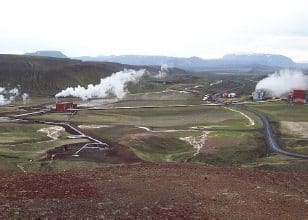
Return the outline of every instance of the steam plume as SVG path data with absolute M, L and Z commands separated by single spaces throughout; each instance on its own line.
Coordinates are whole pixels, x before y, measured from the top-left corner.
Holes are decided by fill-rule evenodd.
M 56 94 L 56 98 L 59 97 L 78 97 L 85 100 L 92 98 L 102 98 L 106 97 L 110 93 L 121 99 L 125 96 L 127 92 L 126 90 L 126 86 L 128 82 L 137 82 L 144 74 L 147 71 L 143 69 L 137 71 L 129 69 L 125 69 L 122 71 L 114 73 L 110 76 L 100 80 L 100 84 L 95 85 L 89 84 L 86 88 L 79 86 L 74 88 L 70 87 Z
M 29 97 L 30 96 L 26 93 L 23 93 L 22 96 L 23 104 L 25 105 L 27 101 L 27 100 Z
M 270 91 L 274 96 L 278 96 L 278 97 L 289 92 L 293 89 L 299 88 L 304 89 L 308 89 L 308 76 L 305 76 L 301 71 L 291 70 L 282 70 L 273 74 L 272 74 L 258 82 L 256 86 L 256 89 L 262 89 Z
M 169 72 L 169 69 L 167 65 L 163 65 L 162 64 L 161 69 L 156 76 L 155 74 L 154 77 L 157 78 L 161 79 L 165 77 L 166 77 Z
M 9 104 L 13 101 L 14 101 L 16 97 L 20 94 L 18 89 L 16 88 L 14 88 L 10 90 L 6 90 L 6 88 L 4 88 L 0 87 L 0 105 L 5 105 Z
M 0 95 L 0 106 L 3 105 L 11 104 L 10 103 L 10 101 L 3 96 L 5 95 Z

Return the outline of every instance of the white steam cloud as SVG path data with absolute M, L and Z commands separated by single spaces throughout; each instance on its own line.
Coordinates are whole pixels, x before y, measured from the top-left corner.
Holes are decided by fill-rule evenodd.
M 16 97 L 20 96 L 20 90 L 19 92 L 18 88 L 9 89 L 9 90 L 5 88 L 1 87 L 0 88 L 0 107 L 1 105 L 5 105 L 12 104 L 10 103 L 16 99 Z M 21 96 L 22 100 L 23 100 L 23 104 L 26 104 L 26 100 L 30 97 L 29 96 L 27 93 L 23 93 Z
M 23 104 L 25 105 L 26 104 L 29 97 L 29 94 L 25 93 L 23 93 L 22 96 Z
M 111 94 L 115 95 L 117 98 L 121 99 L 126 95 L 127 91 L 126 89 L 127 83 L 132 82 L 136 83 L 145 74 L 146 70 L 142 69 L 137 71 L 129 69 L 125 69 L 122 71 L 114 73 L 110 76 L 103 79 L 101 79 L 100 83 L 96 85 L 90 84 L 86 88 L 79 86 L 74 88 L 70 87 L 56 94 L 56 98 L 61 97 L 78 97 L 85 100 L 92 98 L 103 98 Z
M 8 90 L 6 88 L 0 87 L 0 105 L 6 105 L 10 104 L 13 100 L 14 101 L 16 97 L 20 95 L 19 90 L 16 88 L 15 88 Z
M 10 101 L 4 97 L 5 96 L 1 94 L 0 97 L 0 106 L 3 105 L 5 105 L 10 104 Z
M 161 69 L 156 76 L 155 74 L 154 77 L 160 79 L 161 79 L 166 77 L 169 72 L 169 69 L 167 65 L 163 65 L 162 64 Z
M 256 86 L 256 90 L 261 89 L 267 90 L 271 92 L 272 94 L 273 95 L 278 97 L 291 91 L 294 89 L 298 88 L 303 89 L 308 89 L 308 76 L 304 75 L 301 71 L 293 70 L 282 70 L 273 74 L 272 74 L 258 82 Z
M 20 95 L 18 94 L 20 94 L 18 89 L 16 88 L 14 88 L 10 90 L 6 93 L 9 94 L 10 94 L 15 97 L 18 96 Z

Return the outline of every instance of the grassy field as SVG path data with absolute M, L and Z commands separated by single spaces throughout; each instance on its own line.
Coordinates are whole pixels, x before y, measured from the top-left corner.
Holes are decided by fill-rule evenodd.
M 249 122 L 247 118 L 237 112 L 232 111 L 223 107 L 207 106 L 193 106 L 188 107 L 175 107 L 144 109 L 91 110 L 80 111 L 74 116 L 64 113 L 55 113 L 40 115 L 32 118 L 41 119 L 63 121 L 70 121 L 85 125 L 110 125 L 113 127 L 93 129 L 90 130 L 96 135 L 116 141 L 128 147 L 139 157 L 147 161 L 183 161 L 192 157 L 196 150 L 188 142 L 179 139 L 185 137 L 199 137 L 202 133 L 201 129 L 218 130 L 225 132 L 236 130 L 252 130 L 258 128 L 260 124 L 256 118 L 248 112 L 244 112 L 256 121 L 256 126 L 248 126 Z M 210 84 L 219 80 L 220 76 L 209 79 L 202 77 L 186 77 L 185 80 L 181 80 L 177 77 L 172 77 L 168 79 L 168 83 L 161 82 L 146 78 L 142 79 L 140 83 L 129 85 L 128 89 L 130 93 L 123 100 L 107 105 L 116 107 L 125 106 L 147 106 L 152 105 L 156 106 L 171 105 L 196 105 L 204 103 L 202 100 L 203 95 L 214 90 L 218 86 L 220 91 L 238 84 L 236 83 L 228 84 L 228 80 L 233 77 L 228 76 L 224 76 L 225 81 L 222 85 L 211 87 Z M 47 144 L 43 150 L 34 143 L 26 147 L 34 151 L 32 154 L 28 153 L 27 157 L 36 157 L 42 153 L 44 149 L 48 149 L 52 148 L 65 141 L 61 138 L 51 144 Z M 52 97 L 45 100 L 39 97 L 30 99 L 27 105 L 32 105 L 55 102 Z M 71 166 L 72 162 L 67 162 L 61 161 L 58 166 L 62 167 Z M 151 131 L 135 127 L 137 126 L 148 127 Z M 85 164 L 80 161 L 81 166 L 91 166 L 94 164 Z M 165 132 L 165 130 L 177 130 L 170 132 Z M 195 131 L 191 127 L 199 127 Z M 67 98 L 62 100 L 76 100 Z M 34 170 L 38 168 L 30 168 Z
M 260 122 L 254 116 L 250 115 L 257 123 L 253 126 L 249 126 L 249 120 L 238 113 L 219 106 L 197 106 L 193 107 L 184 107 L 176 108 L 172 107 L 168 108 L 111 110 L 91 110 L 78 112 L 78 114 L 72 117 L 72 120 L 78 123 L 85 124 L 109 125 L 112 127 L 107 127 L 90 130 L 97 135 L 111 139 L 131 148 L 136 155 L 145 160 L 150 161 L 182 161 L 192 156 L 195 151 L 191 145 L 179 139 L 184 137 L 191 136 L 195 137 L 201 135 L 202 129 L 215 130 L 217 135 L 220 134 L 219 141 L 226 139 L 225 145 L 230 146 L 228 138 L 232 132 L 235 132 L 234 140 L 238 139 L 235 135 L 241 135 L 241 131 L 253 130 L 260 127 Z M 145 129 L 137 128 L 137 126 L 147 127 L 152 131 L 146 131 Z M 249 138 L 244 138 L 243 143 L 246 143 Z
M 62 131 L 59 139 L 53 140 L 45 135 L 47 134 L 37 131 L 42 128 L 52 127 L 47 125 L 31 124 L 24 124 L 13 122 L 6 122 L 4 123 L 0 123 L 0 156 L 1 160 L 0 164 L 0 168 L 3 169 L 17 170 L 22 169 L 39 170 L 41 162 L 40 160 L 44 157 L 47 151 L 56 147 L 66 144 L 72 144 L 78 142 L 82 142 L 86 140 L 75 139 L 73 140 L 69 139 L 66 139 L 67 133 Z
M 140 158 L 146 161 L 158 162 L 167 161 L 183 161 L 187 157 L 193 154 L 194 151 L 192 146 L 185 142 L 179 139 L 179 137 L 183 137 L 189 133 L 189 132 L 148 132 L 143 129 L 137 128 L 133 126 L 115 126 L 113 127 L 108 127 L 95 129 L 91 129 L 91 132 L 98 136 L 102 136 L 110 139 L 124 145 L 128 147 Z M 190 132 L 195 135 L 200 132 Z
M 221 106 L 193 106 L 188 107 L 175 107 L 142 109 L 127 109 L 105 110 L 90 110 L 80 111 L 75 115 L 70 118 L 70 121 L 85 125 L 107 125 L 111 127 L 96 128 L 91 130 L 95 135 L 107 138 L 120 143 L 128 147 L 140 158 L 147 161 L 183 161 L 191 157 L 195 151 L 191 145 L 179 138 L 190 136 L 196 137 L 201 135 L 202 130 L 215 130 L 216 134 L 220 134 L 219 141 L 230 138 L 230 133 L 235 131 L 237 135 L 241 135 L 241 131 L 252 131 L 261 125 L 260 121 L 254 116 L 248 112 L 243 111 L 256 122 L 254 126 L 249 125 L 249 120 L 238 112 L 232 110 Z M 61 113 L 52 113 L 39 116 L 35 116 L 35 118 L 58 120 L 64 121 L 69 119 L 68 115 Z M 242 144 L 248 143 L 249 146 L 248 138 L 243 138 Z M 145 129 L 137 128 L 139 126 L 146 127 L 152 131 L 146 131 Z M 245 146 L 241 146 L 237 151 L 241 150 L 245 151 Z M 232 141 L 230 142 L 226 141 L 225 145 L 229 146 Z M 235 141 L 238 137 L 232 137 Z M 248 136 L 253 138 L 253 135 Z
M 250 107 L 260 111 L 263 112 L 269 116 L 272 121 L 278 121 L 276 122 L 283 121 L 308 121 L 308 116 L 307 118 L 308 110 L 308 105 L 289 104 L 284 102 L 273 102 L 269 103 L 258 103 L 249 105 Z
M 262 112 L 269 116 L 271 122 L 276 134 L 280 137 L 281 143 L 287 150 L 298 153 L 308 154 L 308 139 L 301 138 L 303 131 L 296 130 L 296 126 L 303 122 L 308 122 L 308 105 L 302 105 L 290 104 L 283 102 L 277 102 L 273 103 L 262 103 L 250 105 L 250 107 Z M 284 128 L 283 124 L 289 123 L 287 122 L 295 122 L 293 126 L 295 127 L 293 131 Z
M 307 160 L 288 157 L 283 155 L 271 154 L 270 154 L 266 157 L 260 158 L 256 161 L 244 164 L 243 167 L 244 167 L 267 170 L 283 172 L 288 172 L 303 173 L 308 174 L 308 164 Z
M 201 99 L 202 99 L 201 95 L 197 94 L 189 93 L 181 91 L 183 90 L 178 90 L 176 91 L 164 91 L 147 93 L 129 94 L 122 100 L 113 104 L 113 106 L 117 107 L 126 106 L 162 106 L 166 105 L 193 104 L 198 104 L 202 103 Z
M 165 161 L 165 162 L 178 161 L 182 161 L 186 157 L 191 155 L 194 151 L 190 145 L 185 142 L 175 138 L 169 136 L 163 135 L 145 135 L 145 136 L 137 138 L 128 142 L 128 143 L 135 154 L 140 158 L 146 161 L 156 162 L 160 162 Z
M 0 133 L 1 137 L 0 144 L 11 144 L 30 143 L 49 140 L 48 139 L 45 134 L 36 131 L 40 130 L 39 129 L 44 127 L 44 126 L 36 124 L 22 124 L 15 122 L 6 122 L 4 123 L 0 123 Z
M 201 153 L 192 160 L 198 162 L 204 162 L 212 164 L 227 166 L 240 166 L 248 162 L 254 161 L 266 155 L 266 149 L 262 136 L 259 132 L 250 132 L 228 131 L 217 131 L 210 133 L 206 147 L 205 153 Z
M 179 81 L 174 77 L 167 83 L 144 78 L 139 84 L 129 85 L 128 89 L 130 93 L 124 99 L 107 103 L 101 102 L 100 106 L 118 107 L 184 105 L 196 105 L 198 106 L 136 109 L 90 110 L 79 111 L 74 115 L 63 113 L 50 113 L 32 117 L 38 119 L 74 122 L 81 125 L 106 125 L 110 127 L 104 127 L 88 129 L 97 136 L 110 139 L 131 149 L 137 156 L 146 161 L 163 162 L 182 161 L 211 164 L 225 166 L 240 166 L 281 171 L 296 172 L 308 172 L 308 162 L 272 154 L 268 155 L 263 137 L 258 129 L 262 126 L 261 121 L 250 112 L 230 106 L 204 106 L 202 99 L 204 94 L 226 90 L 236 86 L 244 85 L 244 89 L 235 91 L 242 95 L 239 99 L 248 99 L 249 92 L 254 88 L 255 82 L 251 81 L 252 75 L 247 77 L 226 75 L 214 75 L 207 77 L 187 78 L 187 82 Z M 80 140 L 66 140 L 67 133 L 63 132 L 57 140 L 52 141 L 44 134 L 36 131 L 46 125 L 23 124 L 3 122 L 0 126 L 0 150 L 1 158 L 0 167 L 13 170 L 44 171 L 44 162 L 55 171 L 86 168 L 100 167 L 100 163 L 86 162 L 78 159 L 74 160 L 38 161 L 48 150 L 64 144 L 73 143 Z M 263 112 L 269 116 L 275 131 L 281 138 L 282 143 L 288 150 L 296 152 L 307 153 L 308 146 L 306 140 L 299 140 L 300 136 L 286 132 L 281 126 L 281 121 L 308 122 L 307 114 L 308 110 L 307 106 L 299 105 L 291 105 L 281 102 L 274 103 L 259 103 L 253 104 L 249 106 Z M 209 132 L 200 153 L 194 156 L 196 149 L 189 143 L 183 140 L 184 137 L 200 137 L 204 131 Z M 47 103 L 54 103 L 54 97 L 46 98 L 35 97 L 30 99 L 27 105 L 37 105 Z M 17 107 L 0 107 L 0 113 L 18 111 Z M 82 103 L 79 99 L 64 98 L 59 101 L 71 101 Z M 210 84 L 223 79 L 223 83 L 211 86 Z M 247 117 L 253 119 L 253 126 Z M 20 99 L 14 104 L 21 105 Z
M 25 111 L 14 106 L 1 106 L 0 111 L 0 115 L 3 116 L 4 116 L 10 113 L 10 114 L 14 113 L 12 114 L 17 113 L 15 114 L 19 113 L 23 113 Z
M 247 119 L 238 113 L 229 110 L 222 107 L 208 106 L 196 106 L 194 107 L 171 107 L 163 108 L 141 109 L 127 109 L 105 110 L 90 110 L 80 111 L 70 119 L 70 120 L 80 124 L 96 124 L 111 125 L 148 126 L 154 128 L 189 128 L 193 126 L 223 126 L 228 127 L 231 129 L 246 129 L 255 128 L 259 125 L 249 127 L 247 124 L 249 124 Z M 51 113 L 43 115 L 32 117 L 38 119 L 44 119 L 64 121 L 68 120 L 69 116 L 67 114 L 59 113 Z

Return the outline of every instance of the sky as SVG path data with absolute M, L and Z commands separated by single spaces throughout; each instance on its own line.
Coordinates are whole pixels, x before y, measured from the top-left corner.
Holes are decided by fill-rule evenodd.
M 14 0 L 0 0 L 0 53 L 10 53 L 19 54 L 41 50 L 59 50 L 71 57 L 82 56 L 137 54 L 141 55 L 162 55 L 186 57 L 197 56 L 204 58 L 218 58 L 229 53 L 261 53 L 282 54 L 290 57 L 297 62 L 308 61 L 308 1 L 303 0 L 155 0 Z

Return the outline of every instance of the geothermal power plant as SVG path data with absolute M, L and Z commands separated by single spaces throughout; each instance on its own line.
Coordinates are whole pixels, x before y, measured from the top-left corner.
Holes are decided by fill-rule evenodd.
M 5 83 L 0 84 L 0 168 L 11 170 L 22 175 L 15 182 L 5 183 L 4 179 L 11 181 L 11 176 L 0 170 L 4 174 L 2 179 L 2 203 L 9 204 L 4 199 L 6 193 L 12 195 L 12 203 L 3 207 L 2 214 L 11 205 L 14 218 L 28 217 L 16 215 L 16 200 L 26 205 L 25 210 L 36 210 L 39 206 L 44 213 L 50 207 L 54 208 L 51 213 L 55 213 L 71 200 L 65 214 L 72 209 L 86 210 L 94 204 L 98 204 L 89 213 L 108 210 L 114 206 L 121 209 L 117 204 L 122 204 L 126 213 L 127 202 L 134 205 L 133 200 L 140 197 L 138 204 L 143 205 L 143 199 L 147 197 L 148 202 L 140 219 L 147 218 L 149 209 L 159 201 L 172 199 L 169 206 L 154 207 L 155 213 L 168 212 L 168 216 L 155 216 L 159 219 L 183 217 L 169 214 L 170 207 L 179 207 L 179 199 L 183 198 L 182 207 L 189 212 L 184 219 L 189 219 L 197 207 L 201 205 L 200 195 L 205 191 L 202 210 L 206 209 L 212 202 L 220 201 L 216 212 L 221 213 L 221 205 L 230 204 L 239 199 L 246 204 L 253 204 L 251 208 L 255 210 L 257 204 L 266 206 L 274 204 L 268 211 L 276 210 L 276 204 L 283 204 L 282 209 L 287 214 L 302 203 L 301 209 L 306 206 L 300 183 L 296 184 L 295 197 L 290 197 L 291 192 L 290 182 L 297 181 L 293 172 L 307 172 L 308 146 L 307 92 L 308 88 L 307 75 L 298 70 L 291 69 L 274 72 L 224 73 L 215 72 L 205 73 L 195 73 L 164 66 L 125 66 L 113 63 L 103 64 L 64 60 L 64 67 L 60 68 L 58 59 L 40 58 L 34 61 L 26 56 L 15 72 L 19 77 L 26 66 L 35 67 L 35 71 L 31 69 L 24 73 L 34 71 L 33 75 L 24 77 L 26 82 L 30 77 L 32 83 L 17 85 Z M 273 196 L 263 184 L 267 181 L 271 190 L 277 186 L 279 194 Z M 188 195 L 195 195 L 193 206 L 187 207 Z M 233 207 L 240 207 L 244 212 L 248 206 L 236 203 Z M 51 62 L 50 72 L 43 73 L 49 68 L 41 60 Z M 62 204 L 55 199 L 63 195 L 67 196 Z M 31 63 L 41 63 L 43 70 L 37 73 L 36 64 Z M 8 67 L 3 70 L 5 76 L 10 76 Z M 42 198 L 47 198 L 46 206 L 42 207 Z M 102 72 L 110 65 L 110 72 Z M 75 199 L 73 195 L 81 195 L 81 199 Z M 230 179 L 233 179 L 233 188 L 230 188 Z M 33 204 L 32 197 L 40 199 Z M 282 177 L 287 185 L 281 185 Z M 249 187 L 253 181 L 257 181 L 253 187 Z M 74 217 L 93 218 L 79 215 Z M 23 181 L 29 175 L 31 179 Z M 102 197 L 96 197 L 100 191 Z M 26 196 L 30 196 L 28 200 L 23 200 Z M 233 219 L 242 219 L 242 215 Z M 42 192 L 49 192 L 49 197 Z M 252 195 L 248 202 L 247 195 Z M 57 202 L 50 206 L 52 200 Z M 254 219 L 252 215 L 246 219 Z M 87 181 L 92 181 L 92 187 Z M 186 191 L 190 192 L 183 197 Z M 289 206 L 290 202 L 297 201 Z
M 270 75 L 257 83 L 256 88 L 254 92 L 252 92 L 252 99 L 255 101 L 262 101 L 275 98 L 280 98 L 288 101 L 289 103 L 304 104 L 308 102 L 308 81 L 307 77 L 303 73 L 299 71 L 289 70 L 282 70 Z

